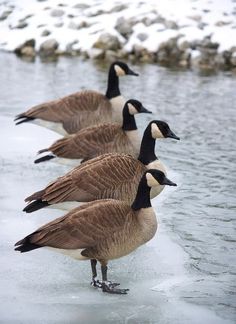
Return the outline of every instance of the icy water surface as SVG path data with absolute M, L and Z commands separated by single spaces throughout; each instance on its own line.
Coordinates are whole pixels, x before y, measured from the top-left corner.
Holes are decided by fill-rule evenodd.
M 234 323 L 236 319 L 235 310 L 236 241 L 235 192 L 236 188 L 235 163 L 235 106 L 236 102 L 235 77 L 224 74 L 212 76 L 200 76 L 190 71 L 186 72 L 169 71 L 154 65 L 133 66 L 140 74 L 140 78 L 128 77 L 121 80 L 122 93 L 128 98 L 140 99 L 147 108 L 155 112 L 154 116 L 138 116 L 138 122 L 142 130 L 150 118 L 165 119 L 181 139 L 180 143 L 169 140 L 157 142 L 157 154 L 169 169 L 169 178 L 179 184 L 177 188 L 168 188 L 153 201 L 159 223 L 157 235 L 150 243 L 128 256 L 110 263 L 109 278 L 120 283 L 122 287 L 131 289 L 127 296 L 106 295 L 90 287 L 90 266 L 88 262 L 79 262 L 43 249 L 24 254 L 16 253 L 13 248 L 14 243 L 44 223 L 65 213 L 57 210 L 45 210 L 29 215 L 23 214 L 24 198 L 33 192 L 40 189 L 53 179 L 67 171 L 68 167 L 51 163 L 34 166 L 33 160 L 37 151 L 53 142 L 60 135 L 34 125 L 14 126 L 13 117 L 30 106 L 86 88 L 99 90 L 104 92 L 106 88 L 107 68 L 73 58 L 62 58 L 56 63 L 29 63 L 19 60 L 13 55 L 0 53 L 1 72 L 0 113 L 1 161 L 0 194 L 1 207 L 0 246 L 1 261 L 0 274 L 0 323 L 166 323 L 197 324 Z

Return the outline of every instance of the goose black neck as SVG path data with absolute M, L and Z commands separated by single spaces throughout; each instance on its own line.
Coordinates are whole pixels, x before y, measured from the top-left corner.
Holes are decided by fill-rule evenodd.
M 132 115 L 129 113 L 128 106 L 126 103 L 125 106 L 123 110 L 123 123 L 122 128 L 125 132 L 126 131 L 136 130 L 137 128 L 135 120 L 134 115 Z
M 114 65 L 113 64 L 110 68 L 108 76 L 108 83 L 107 87 L 106 96 L 108 99 L 111 99 L 120 95 L 121 95 L 119 87 L 119 79 L 114 69 Z
M 134 201 L 131 206 L 132 209 L 134 210 L 138 210 L 142 208 L 147 208 L 151 207 L 150 195 L 150 191 L 151 189 L 147 184 L 146 176 L 144 175 L 141 180 L 139 184 L 135 200 Z
M 158 159 L 156 155 L 155 154 L 155 139 L 151 136 L 151 132 L 150 125 L 149 125 L 144 132 L 141 144 L 140 151 L 138 159 L 141 162 L 145 165 L 146 165 Z

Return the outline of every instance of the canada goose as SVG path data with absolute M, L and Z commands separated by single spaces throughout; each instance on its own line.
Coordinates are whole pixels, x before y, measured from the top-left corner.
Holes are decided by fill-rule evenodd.
M 117 61 L 112 63 L 109 70 L 107 90 L 105 95 L 95 91 L 88 90 L 75 93 L 57 100 L 50 101 L 33 107 L 27 111 L 16 116 L 15 121 L 17 121 L 16 125 L 29 121 L 51 129 L 63 135 L 71 134 L 85 127 L 111 120 L 121 123 L 122 116 L 121 111 L 125 103 L 125 99 L 121 95 L 119 88 L 119 76 L 128 75 L 133 75 L 137 76 L 139 75 L 131 70 L 126 63 Z
M 149 123 L 144 133 L 141 145 L 139 157 L 136 159 L 129 155 L 123 154 L 111 153 L 102 155 L 88 161 L 76 167 L 69 172 L 53 181 L 44 189 L 33 194 L 25 199 L 26 202 L 31 202 L 22 210 L 28 213 L 32 212 L 50 205 L 58 204 L 56 207 L 64 209 L 75 205 L 78 206 L 78 202 L 86 202 L 98 199 L 112 198 L 124 200 L 131 203 L 135 197 L 139 182 L 144 172 L 148 169 L 157 169 L 165 172 L 165 168 L 155 155 L 155 139 L 158 138 L 170 137 L 175 139 L 179 139 L 170 129 L 167 123 L 156 120 Z M 151 198 L 155 197 L 163 190 L 164 186 L 157 186 L 151 190 Z
M 15 244 L 18 247 L 14 249 L 21 252 L 26 252 L 43 247 L 49 247 L 56 251 L 70 256 L 79 260 L 91 260 L 92 274 L 92 286 L 101 287 L 103 292 L 118 294 L 126 294 L 129 289 L 119 289 L 115 287 L 119 284 L 108 281 L 107 276 L 107 265 L 109 260 L 116 259 L 121 257 L 127 255 L 148 241 L 155 235 L 157 228 L 157 222 L 154 210 L 151 206 L 150 197 L 150 189 L 155 186 L 164 185 L 176 186 L 176 184 L 170 181 L 162 171 L 151 169 L 144 173 L 139 184 L 136 196 L 131 206 L 127 203 L 122 201 L 109 199 L 99 200 L 88 203 L 72 210 L 67 214 L 48 223 Z M 96 264 L 98 260 L 101 263 L 102 283 L 97 278 Z
M 74 134 L 70 135 L 58 140 L 48 148 L 39 151 L 39 154 L 50 151 L 53 153 L 39 158 L 34 161 L 38 163 L 50 160 L 57 157 L 65 159 L 69 162 L 70 165 L 78 165 L 78 160 L 86 161 L 102 154 L 109 153 L 127 153 L 137 158 L 140 150 L 140 138 L 138 133 L 134 115 L 138 113 L 152 113 L 145 108 L 144 108 L 141 102 L 131 99 L 126 102 L 123 111 L 123 122 L 122 126 L 116 123 L 109 123 L 88 127 L 81 130 Z

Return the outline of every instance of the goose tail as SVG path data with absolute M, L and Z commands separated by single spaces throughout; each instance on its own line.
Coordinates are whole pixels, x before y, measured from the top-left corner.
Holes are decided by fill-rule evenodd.
M 38 245 L 30 242 L 30 237 L 31 239 L 32 234 L 29 235 L 25 237 L 25 238 L 21 240 L 14 244 L 16 245 L 14 246 L 18 246 L 15 249 L 15 251 L 18 251 L 22 253 L 31 251 L 32 250 L 40 248 L 41 246 Z
M 14 120 L 15 122 L 16 120 L 16 124 L 14 125 L 18 125 L 26 122 L 29 122 L 35 119 L 36 118 L 25 116 L 27 115 L 21 114 L 19 115 L 17 115 Z
M 39 163 L 48 161 L 55 158 L 56 156 L 52 154 L 47 154 L 49 155 L 46 155 L 35 160 L 34 163 L 37 164 Z M 44 152 L 48 150 L 40 150 L 42 151 L 39 151 L 39 153 L 43 153 L 43 151 L 45 151 Z
M 46 207 L 49 206 L 48 202 L 44 201 L 41 200 L 41 199 L 37 199 L 39 200 L 36 200 L 28 204 L 23 210 L 23 211 L 27 213 L 31 213 L 38 210 Z

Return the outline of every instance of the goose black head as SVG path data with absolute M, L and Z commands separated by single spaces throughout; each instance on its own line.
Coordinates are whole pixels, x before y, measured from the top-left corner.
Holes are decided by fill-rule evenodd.
M 155 169 L 151 169 L 147 171 L 146 171 L 144 175 L 146 177 L 147 185 L 150 187 L 159 186 L 157 185 L 162 185 L 177 186 L 177 184 L 176 184 L 167 178 L 163 172 L 159 170 Z
M 118 77 L 126 75 L 132 75 L 137 76 L 140 75 L 134 72 L 134 71 L 130 69 L 128 65 L 124 62 L 119 61 L 115 61 L 112 65 L 113 68 L 115 72 Z
M 163 121 L 158 120 L 154 120 L 148 125 L 150 125 L 151 135 L 154 139 L 159 138 L 168 138 L 166 137 L 172 138 L 178 140 L 180 140 L 180 138 L 173 133 L 175 132 L 172 131 L 167 123 Z
M 140 101 L 133 99 L 131 99 L 126 102 L 125 106 L 127 106 L 129 114 L 132 115 L 134 115 L 138 113 L 152 113 L 152 112 L 145 108 Z

